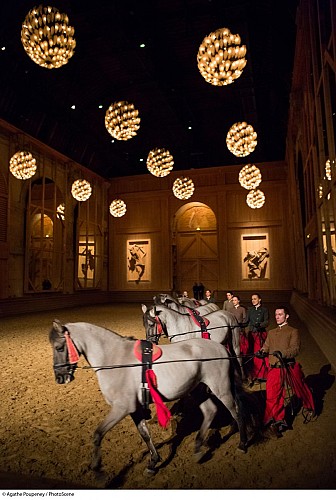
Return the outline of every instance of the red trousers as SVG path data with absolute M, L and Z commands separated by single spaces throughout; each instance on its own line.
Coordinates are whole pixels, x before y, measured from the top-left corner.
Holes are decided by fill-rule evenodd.
M 305 382 L 303 372 L 300 363 L 294 363 L 294 365 L 290 365 L 286 368 L 269 368 L 266 386 L 266 405 L 264 417 L 264 424 L 268 424 L 270 421 L 279 422 L 284 421 L 285 415 L 285 411 L 284 402 L 286 390 L 286 384 L 290 387 L 295 395 L 300 399 L 304 408 L 311 410 L 315 409 L 312 393 Z
M 251 368 L 251 374 L 252 379 L 267 379 L 268 368 L 267 367 L 264 359 L 260 359 L 255 357 L 253 359 L 253 364 Z M 265 341 L 267 336 L 267 331 L 252 333 L 250 333 L 251 337 L 252 345 L 251 352 L 255 353 L 261 349 Z

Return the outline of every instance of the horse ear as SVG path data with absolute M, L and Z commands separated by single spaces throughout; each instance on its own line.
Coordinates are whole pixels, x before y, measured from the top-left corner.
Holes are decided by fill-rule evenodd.
M 155 318 L 156 314 L 156 308 L 154 307 L 149 310 L 149 315 L 154 318 Z
M 53 329 L 60 335 L 64 334 L 63 333 L 63 327 L 61 323 L 58 319 L 54 319 L 53 324 Z
M 143 304 L 141 305 L 143 313 L 145 314 L 147 310 L 147 309 L 146 305 Z

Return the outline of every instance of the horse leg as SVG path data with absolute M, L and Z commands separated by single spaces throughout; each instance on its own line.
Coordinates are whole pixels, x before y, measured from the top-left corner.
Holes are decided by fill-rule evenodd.
M 150 460 L 146 469 L 144 473 L 150 475 L 155 474 L 155 466 L 161 459 L 154 445 L 152 440 L 147 426 L 146 421 L 143 417 L 143 413 L 140 409 L 131 414 L 131 416 L 142 438 L 146 444 L 150 453 Z
M 216 397 L 222 401 L 222 402 L 229 411 L 238 426 L 240 437 L 240 441 L 238 446 L 238 450 L 246 453 L 247 449 L 247 436 L 245 423 L 242 417 L 242 412 L 240 411 L 239 404 L 235 402 L 231 394 L 223 395 L 219 395 L 215 393 Z
M 196 436 L 195 443 L 195 459 L 198 463 L 206 451 L 201 449 L 202 448 L 209 428 L 217 412 L 217 407 L 210 398 L 200 404 L 199 408 L 201 409 L 203 416 L 203 421 L 200 429 Z
M 113 407 L 104 419 L 95 430 L 93 440 L 94 447 L 92 460 L 91 465 L 91 469 L 95 471 L 99 471 L 101 467 L 101 444 L 102 440 L 107 432 L 120 421 L 130 413 L 124 407 L 119 407 L 115 402 Z

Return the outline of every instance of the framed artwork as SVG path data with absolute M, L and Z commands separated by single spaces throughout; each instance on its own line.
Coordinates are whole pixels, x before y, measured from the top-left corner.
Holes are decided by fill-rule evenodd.
M 139 283 L 140 282 L 151 282 L 151 239 L 146 239 L 144 240 L 127 240 L 127 281 Z
M 93 242 L 79 242 L 79 245 L 78 249 L 79 253 L 78 258 L 78 279 L 82 286 L 88 287 L 93 286 L 94 277 L 95 269 L 95 246 Z
M 251 235 L 247 234 L 243 234 L 241 238 L 242 271 L 242 280 L 253 280 L 270 279 L 270 265 L 269 261 L 270 257 L 269 252 L 269 244 L 268 233 L 256 234 Z

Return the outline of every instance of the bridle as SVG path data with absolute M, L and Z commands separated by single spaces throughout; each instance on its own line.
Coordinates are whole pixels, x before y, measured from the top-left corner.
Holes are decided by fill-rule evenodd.
M 157 345 L 162 334 L 167 337 L 168 337 L 168 333 L 167 332 L 166 327 L 161 321 L 158 315 L 152 316 L 150 314 L 146 314 L 147 320 L 149 322 L 152 324 L 155 324 L 155 331 L 154 335 L 146 335 L 147 340 L 149 340 Z
M 71 382 L 74 378 L 74 374 L 77 367 L 77 363 L 79 359 L 80 354 L 77 349 L 70 336 L 70 333 L 66 330 L 64 330 L 64 336 L 60 338 L 64 339 L 64 343 L 62 343 L 62 347 L 64 351 L 65 362 L 61 363 L 54 363 L 53 366 L 55 374 L 56 380 L 59 383 L 66 383 Z M 65 374 L 60 372 L 56 374 L 56 370 L 63 368 L 69 368 Z M 58 350 L 56 346 L 53 347 L 56 351 Z

